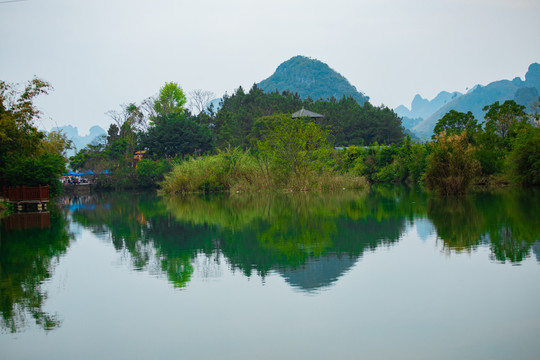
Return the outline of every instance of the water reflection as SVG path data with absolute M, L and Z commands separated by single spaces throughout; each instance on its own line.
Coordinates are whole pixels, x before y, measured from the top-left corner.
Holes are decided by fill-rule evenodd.
M 72 238 L 67 229 L 66 215 L 53 208 L 50 213 L 26 214 L 15 214 L 3 219 L 0 231 L 0 298 L 1 324 L 3 329 L 12 332 L 18 332 L 33 323 L 46 330 L 54 329 L 60 325 L 60 319 L 54 314 L 49 314 L 43 311 L 43 305 L 47 295 L 42 288 L 42 282 L 51 277 L 60 256 L 66 252 Z
M 113 245 L 117 251 L 127 255 L 133 269 L 167 277 L 172 286 L 184 289 L 192 279 L 196 267 L 198 274 L 217 274 L 215 261 L 226 261 L 229 267 L 249 277 L 256 273 L 263 278 L 272 272 L 279 274 L 292 287 L 299 291 L 316 292 L 332 286 L 368 252 L 394 245 L 402 239 L 404 232 L 414 226 L 421 240 L 437 239 L 447 253 L 473 252 L 479 247 L 490 247 L 492 260 L 519 264 L 534 253 L 540 263 L 540 223 L 536 218 L 540 210 L 539 191 L 506 191 L 494 194 L 475 194 L 458 198 L 445 198 L 430 196 L 419 190 L 382 187 L 365 193 L 345 192 L 330 194 L 219 195 L 160 198 L 153 194 L 107 193 L 60 199 L 65 213 L 52 210 L 50 217 L 50 227 L 43 229 L 13 230 L 4 221 L 0 241 L 0 281 L 2 328 L 15 332 L 22 328 L 28 318 L 46 330 L 59 326 L 59 318 L 42 310 L 46 295 L 41 288 L 43 281 L 50 277 L 59 257 L 68 249 L 72 236 L 68 231 L 67 212 L 74 223 L 82 226 Z
M 538 191 L 533 190 L 527 191 L 503 191 L 495 194 L 480 193 L 464 197 L 430 197 L 427 204 L 427 213 L 429 218 L 433 223 L 436 229 L 438 237 L 442 240 L 447 251 L 459 252 L 464 251 L 472 251 L 480 245 L 489 245 L 492 259 L 503 263 L 508 261 L 514 264 L 518 264 L 530 255 L 534 243 L 540 240 L 540 223 L 538 219 L 538 211 L 540 211 L 540 199 Z
M 413 221 L 425 207 L 427 194 L 400 189 L 380 189 L 371 193 L 305 194 L 286 194 L 234 196 L 230 195 L 198 196 L 158 199 L 150 194 L 102 194 L 86 200 L 84 206 L 78 205 L 72 214 L 75 221 L 99 234 L 106 228 L 116 249 L 130 254 L 133 267 L 138 270 L 158 271 L 165 274 L 175 287 L 183 288 L 190 280 L 193 272 L 193 261 L 200 254 L 211 256 L 221 253 L 232 268 L 250 277 L 254 272 L 263 277 L 272 271 L 277 271 L 293 286 L 301 290 L 312 291 L 332 284 L 352 267 L 365 251 L 393 244 L 399 240 L 408 222 Z
M 312 291 L 331 285 L 358 261 L 366 251 L 374 250 L 381 246 L 389 246 L 399 241 L 408 223 L 415 224 L 420 235 L 425 241 L 434 231 L 448 253 L 471 252 L 480 246 L 489 246 L 496 261 L 518 264 L 531 254 L 540 230 L 534 215 L 538 209 L 538 192 L 507 191 L 496 194 L 478 194 L 456 198 L 429 196 L 418 189 L 390 188 L 381 187 L 365 193 L 349 192 L 326 194 L 216 195 L 158 198 L 151 194 L 103 194 L 88 198 L 84 206 L 78 205 L 73 212 L 74 220 L 99 234 L 108 229 L 111 240 L 117 250 L 129 253 L 135 269 L 164 273 L 175 287 L 182 288 L 190 281 L 193 271 L 193 261 L 200 253 L 210 257 L 217 254 L 223 255 L 231 267 L 250 277 L 254 272 L 263 277 L 273 270 L 281 274 L 290 285 L 301 290 Z

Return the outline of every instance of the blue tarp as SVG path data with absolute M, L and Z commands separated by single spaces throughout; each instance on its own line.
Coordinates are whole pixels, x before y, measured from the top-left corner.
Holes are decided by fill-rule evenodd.
M 71 170 L 70 171 L 69 170 L 67 174 L 64 175 L 73 176 L 81 176 L 85 174 L 83 173 L 77 173 Z

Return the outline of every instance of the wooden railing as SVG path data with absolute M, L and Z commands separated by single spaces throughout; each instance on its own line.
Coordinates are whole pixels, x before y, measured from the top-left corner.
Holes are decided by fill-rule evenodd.
M 3 227 L 8 230 L 38 229 L 50 228 L 50 212 L 39 212 L 37 213 L 23 213 L 13 214 L 6 217 L 2 218 Z
M 32 187 L 24 186 L 4 187 L 3 192 L 3 196 L 6 201 L 11 202 L 47 202 L 49 199 L 49 186 L 48 185 L 44 186 L 40 186 Z

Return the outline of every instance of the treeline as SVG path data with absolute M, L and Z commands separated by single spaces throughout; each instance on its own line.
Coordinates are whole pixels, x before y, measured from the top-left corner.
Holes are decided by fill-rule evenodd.
M 199 107 L 200 112 L 196 115 L 186 108 L 187 98 L 178 84 L 169 82 L 161 88 L 158 96 L 149 98 L 138 104 L 133 103 L 122 107 L 120 112 L 108 112 L 113 121 L 103 141 L 87 146 L 70 159 L 70 167 L 75 170 L 92 170 L 96 172 L 108 171 L 111 175 L 98 177 L 97 184 L 103 187 L 121 187 L 152 186 L 161 181 L 174 165 L 192 161 L 204 154 L 218 157 L 227 152 L 232 152 L 232 159 L 241 152 L 248 154 L 244 158 L 255 156 L 250 162 L 250 166 L 262 170 L 256 176 L 268 184 L 276 185 L 268 176 L 270 154 L 268 146 L 264 155 L 261 148 L 257 144 L 279 124 L 296 126 L 296 132 L 316 133 L 325 139 L 320 144 L 327 152 L 335 146 L 361 145 L 376 142 L 387 144 L 393 143 L 402 144 L 404 136 L 399 117 L 391 110 L 385 107 L 375 107 L 367 102 L 361 106 L 352 98 L 320 100 L 315 101 L 311 99 L 302 100 L 299 95 L 288 92 L 265 93 L 255 85 L 247 94 L 241 87 L 231 96 L 225 95 L 219 109 Z M 303 107 L 325 115 L 315 123 L 305 119 L 292 121 L 290 115 Z M 227 190 L 231 185 L 209 183 L 203 186 L 207 190 Z M 307 168 L 304 164 L 293 164 L 290 170 L 294 173 L 301 168 L 306 174 Z M 210 100 L 195 96 L 189 100 L 193 103 L 205 104 Z M 310 175 L 310 180 L 303 180 L 296 183 L 312 183 L 314 176 L 322 175 L 320 171 Z M 306 159 L 316 153 L 319 158 L 323 150 L 317 146 Z M 135 160 L 133 155 L 138 152 L 144 158 L 140 161 Z M 324 166 L 326 172 L 335 165 Z M 296 156 L 304 151 L 298 147 Z M 205 95 L 204 91 L 193 95 Z
M 531 114 L 525 113 L 525 108 L 509 99 L 502 104 L 496 102 L 485 107 L 485 120 L 480 123 L 471 112 L 465 113 L 450 111 L 437 124 L 432 142 L 414 144 L 408 136 L 402 144 L 380 144 L 376 142 L 368 146 L 349 146 L 344 149 L 334 148 L 330 129 L 322 124 L 306 119 L 294 119 L 285 114 L 257 118 L 247 138 L 252 145 L 249 151 L 236 150 L 223 154 L 196 159 L 175 166 L 172 172 L 162 184 L 166 193 L 231 190 L 254 190 L 264 188 L 283 188 L 291 190 L 319 190 L 360 187 L 363 179 L 371 183 L 420 183 L 441 194 L 448 195 L 465 193 L 472 184 L 486 185 L 514 183 L 529 186 L 540 186 L 540 135 L 538 106 Z
M 420 183 L 442 194 L 463 194 L 471 184 L 513 183 L 536 186 L 540 184 L 540 105 L 527 114 L 524 107 L 511 100 L 486 106 L 485 121 L 479 122 L 471 113 L 449 112 L 437 123 L 432 141 L 425 143 L 414 143 L 404 135 L 399 116 L 386 107 L 375 107 L 367 102 L 361 105 L 351 98 L 321 100 L 301 99 L 298 95 L 287 92 L 265 93 L 255 85 L 247 94 L 241 87 L 232 96 L 225 96 L 219 109 L 205 108 L 211 97 L 208 92 L 199 91 L 190 94 L 191 109 L 198 109 L 197 116 L 185 107 L 189 100 L 177 83 L 166 83 L 155 97 L 151 97 L 138 104 L 133 103 L 108 113 L 113 121 L 103 139 L 81 150 L 69 160 L 72 170 L 92 170 L 99 175 L 95 183 L 104 188 L 161 186 L 166 193 L 233 191 L 259 191 L 263 189 L 284 189 L 293 191 L 359 188 L 369 183 Z M 59 176 L 65 171 L 64 151 L 72 145 L 63 134 L 56 133 L 44 134 L 33 125 L 40 115 L 32 101 L 37 95 L 47 93 L 50 85 L 35 78 L 22 89 L 0 81 L 0 185 L 51 185 L 54 193 L 60 190 Z M 325 115 L 321 118 L 292 118 L 291 113 L 302 108 Z
M 262 117 L 278 114 L 291 114 L 303 108 L 324 116 L 315 120 L 316 124 L 323 130 L 328 132 L 331 140 L 335 146 L 341 147 L 353 145 L 367 145 L 376 142 L 383 144 L 399 144 L 403 142 L 404 134 L 400 118 L 390 109 L 386 107 L 375 107 L 368 102 L 361 105 L 352 97 L 344 97 L 339 100 L 333 97 L 326 100 L 320 99 L 316 101 L 309 97 L 303 101 L 298 94 L 285 91 L 281 93 L 277 92 L 266 93 L 255 85 L 246 94 L 241 87 L 231 96 L 225 96 L 221 107 L 213 120 L 215 126 L 216 146 L 222 148 L 229 145 L 234 147 L 239 146 L 245 149 L 253 146 L 253 139 L 257 140 L 257 122 Z
M 364 148 L 351 147 L 345 150 L 343 157 L 343 170 L 366 176 L 370 182 L 393 183 L 413 182 L 425 184 L 428 188 L 442 194 L 463 194 L 473 183 L 486 185 L 513 183 L 530 186 L 540 186 L 540 135 L 538 106 L 531 114 L 525 113 L 525 107 L 509 99 L 502 104 L 496 102 L 485 107 L 486 114 L 484 122 L 479 122 L 471 112 L 463 113 L 452 110 L 437 122 L 432 142 L 411 144 L 409 137 L 402 146 L 383 146 Z
M 61 190 L 59 179 L 60 174 L 65 171 L 66 158 L 65 151 L 71 148 L 71 142 L 64 134 L 53 132 L 47 134 L 36 127 L 35 123 L 40 117 L 40 112 L 33 102 L 36 97 L 42 94 L 47 94 L 51 87 L 46 81 L 35 78 L 26 83 L 22 89 L 16 84 L 11 84 L 0 80 L 0 189 L 4 186 L 27 185 L 25 186 L 49 185 L 52 194 L 58 194 Z

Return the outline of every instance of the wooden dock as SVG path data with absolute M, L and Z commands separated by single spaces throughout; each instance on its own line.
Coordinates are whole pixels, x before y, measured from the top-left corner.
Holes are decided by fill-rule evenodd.
M 30 206 L 36 206 L 38 211 L 45 210 L 49 201 L 49 185 L 44 186 L 36 186 L 32 187 L 26 186 L 14 186 L 4 187 L 2 193 L 4 201 L 15 205 L 17 210 L 21 211 Z

